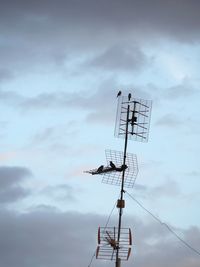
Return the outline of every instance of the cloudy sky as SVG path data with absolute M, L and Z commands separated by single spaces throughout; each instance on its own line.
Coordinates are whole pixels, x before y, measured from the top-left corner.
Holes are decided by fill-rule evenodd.
M 199 90 L 200 46 L 200 2 L 196 0 L 148 0 L 100 0 L 41 0 L 29 1 L 25 0 L 5 1 L 1 0 L 0 7 L 0 161 L 0 267 L 62 267 L 66 266 L 87 267 L 97 245 L 96 237 L 98 226 L 104 226 L 119 194 L 119 187 L 101 184 L 101 177 L 91 175 L 82 172 L 106 163 L 105 149 L 123 150 L 123 140 L 114 138 L 114 130 L 117 104 L 116 95 L 120 88 L 125 95 L 130 92 L 138 98 L 151 99 L 153 103 L 149 143 L 129 142 L 128 151 L 137 155 L 139 171 L 135 187 L 128 192 L 163 222 L 168 224 L 180 237 L 196 250 L 200 251 L 200 225 L 199 206 L 200 196 L 199 137 L 200 131 Z M 200 256 L 180 242 L 164 225 L 158 223 L 125 193 L 126 205 L 123 216 L 123 227 L 131 227 L 134 236 L 133 243 L 133 251 L 129 261 L 123 266 L 147 267 L 196 267 L 200 265 Z M 114 266 L 114 262 L 99 261 L 94 259 L 91 265 L 97 267 Z M 109 226 L 117 226 L 118 210 L 114 208 Z

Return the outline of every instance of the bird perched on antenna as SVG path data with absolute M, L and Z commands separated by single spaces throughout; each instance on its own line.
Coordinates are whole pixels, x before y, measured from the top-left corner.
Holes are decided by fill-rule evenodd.
M 113 169 L 117 169 L 116 168 L 115 164 L 111 161 L 110 160 L 110 165 Z
M 101 173 L 103 170 L 104 166 L 102 165 L 97 169 L 97 173 Z
M 119 91 L 117 95 L 117 98 L 122 95 L 120 94 L 123 92 Z
M 131 93 L 129 93 L 128 96 L 128 101 L 130 101 L 131 97 Z

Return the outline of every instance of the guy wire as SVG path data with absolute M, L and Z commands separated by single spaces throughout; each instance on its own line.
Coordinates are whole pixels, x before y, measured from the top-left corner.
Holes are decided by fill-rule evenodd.
M 109 215 L 105 225 L 104 228 L 105 229 L 108 225 L 113 212 L 116 206 L 117 202 L 118 201 L 116 201 Z M 96 249 L 93 254 L 89 263 L 88 267 L 90 267 L 96 254 Z
M 169 231 L 181 242 L 187 247 L 194 252 L 200 256 L 200 251 L 199 251 L 193 247 L 184 240 L 173 230 L 172 229 L 169 225 L 163 222 L 151 212 L 146 208 L 137 200 L 131 195 L 126 191 L 124 192 L 127 193 L 131 199 L 135 201 L 139 206 L 149 214 L 158 222 L 162 225 L 164 225 L 168 230 Z

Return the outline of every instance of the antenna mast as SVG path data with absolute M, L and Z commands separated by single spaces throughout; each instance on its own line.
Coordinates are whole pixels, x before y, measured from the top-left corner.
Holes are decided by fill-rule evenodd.
M 119 211 L 118 227 L 99 227 L 98 232 L 98 246 L 96 252 L 96 258 L 98 259 L 115 260 L 115 267 L 121 267 L 121 260 L 128 260 L 131 252 L 132 239 L 131 230 L 130 228 L 122 228 L 122 212 L 125 207 L 124 194 L 124 188 L 127 187 L 132 188 L 134 185 L 136 177 L 138 172 L 137 159 L 136 155 L 127 153 L 128 139 L 143 142 L 147 142 L 148 138 L 150 119 L 152 102 L 150 100 L 146 100 L 133 98 L 130 93 L 126 96 L 122 96 L 120 91 L 118 94 L 118 105 L 115 129 L 115 137 L 124 138 L 124 151 L 122 152 L 111 150 L 106 150 L 107 166 L 102 165 L 98 168 L 86 172 L 93 175 L 98 174 L 103 176 L 102 182 L 105 183 L 121 186 L 120 197 L 117 202 L 117 207 Z
M 122 175 L 121 190 L 120 194 L 121 196 L 119 200 L 118 198 L 117 206 L 119 209 L 119 213 L 118 230 L 117 242 L 119 245 L 121 231 L 122 213 L 122 211 L 125 206 L 125 201 L 123 200 L 124 190 L 124 185 L 125 169 L 123 169 Z M 125 167 L 126 163 L 126 155 L 127 151 L 128 137 L 128 128 L 129 118 L 130 106 L 128 103 L 127 112 L 126 123 L 125 138 L 124 149 L 123 164 Z M 121 261 L 121 260 L 119 257 L 119 246 L 117 247 L 116 256 L 116 267 L 120 267 Z

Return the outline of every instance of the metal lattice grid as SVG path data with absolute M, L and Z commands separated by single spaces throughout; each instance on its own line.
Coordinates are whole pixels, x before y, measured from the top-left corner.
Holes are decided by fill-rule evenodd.
M 137 159 L 136 155 L 131 153 L 127 153 L 126 158 L 126 163 L 125 163 L 127 167 L 125 170 L 124 183 L 124 187 L 128 188 L 132 188 L 134 185 L 138 172 L 138 168 Z M 102 183 L 103 183 L 120 186 L 121 185 L 122 177 L 122 172 L 117 171 L 113 170 L 114 171 L 102 173 L 103 175 Z M 123 159 L 124 155 L 123 152 L 119 151 L 111 150 L 105 150 L 107 164 L 109 167 L 111 160 L 119 169 L 123 164 Z
M 121 228 L 120 237 L 119 243 L 118 241 L 117 243 L 118 229 L 119 228 L 113 227 L 99 227 L 98 232 L 98 246 L 96 252 L 96 258 L 98 259 L 111 260 L 116 260 L 116 256 L 117 248 L 119 249 L 119 258 L 122 260 L 128 260 L 129 257 L 131 252 L 132 238 L 131 232 L 130 228 Z
M 119 138 L 125 138 L 126 129 L 126 125 L 127 115 L 128 106 L 129 104 L 130 108 L 128 116 L 128 139 L 136 141 L 145 142 L 149 141 L 148 140 L 149 134 L 149 128 L 151 115 L 152 101 L 150 100 L 145 100 L 141 99 L 133 98 L 129 101 L 127 96 L 123 96 L 119 98 L 118 102 L 118 106 L 115 127 L 115 136 Z

